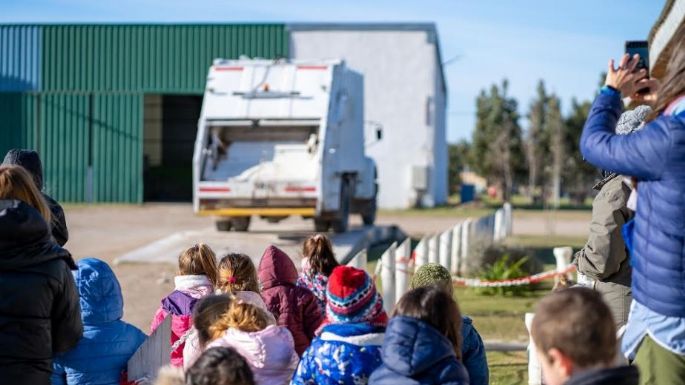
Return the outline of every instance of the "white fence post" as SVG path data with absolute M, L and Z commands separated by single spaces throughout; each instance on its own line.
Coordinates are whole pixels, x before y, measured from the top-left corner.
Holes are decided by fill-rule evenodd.
M 396 304 L 408 289 L 410 273 L 409 273 L 411 254 L 411 240 L 408 236 L 397 248 L 395 254 L 395 302 Z
M 499 209 L 495 212 L 494 221 L 494 234 L 493 238 L 495 242 L 500 241 L 506 237 L 505 232 L 505 226 L 504 209 Z
M 367 251 L 366 249 L 362 249 L 349 261 L 348 265 L 354 267 L 364 270 L 366 270 L 367 266 L 367 262 L 368 256 Z
M 468 219 L 462 224 L 461 237 L 461 248 L 460 246 L 461 255 L 459 267 L 459 273 L 464 275 L 464 270 L 466 269 L 467 261 L 469 255 L 470 237 L 471 226 L 472 220 Z
M 504 214 L 504 220 L 505 226 L 504 233 L 505 231 L 505 236 L 509 236 L 513 235 L 513 219 L 512 206 L 509 202 L 505 202 L 503 206 Z
M 383 301 L 386 312 L 390 313 L 394 307 L 395 301 L 395 254 L 397 246 L 395 241 L 382 255 L 380 262 L 382 264 L 381 273 Z
M 453 231 L 451 229 L 442 233 L 439 238 L 439 263 L 449 271 L 451 271 L 451 259 L 450 257 Z
M 128 381 L 149 380 L 151 384 L 157 376 L 161 367 L 170 363 L 171 347 L 169 341 L 171 333 L 171 317 L 167 317 L 157 329 L 149 336 L 128 361 L 127 365 Z
M 534 313 L 525 313 L 525 324 L 529 334 L 528 355 L 528 379 L 529 377 L 528 385 L 542 385 L 542 372 L 540 364 L 538 360 L 536 349 L 535 345 L 530 334 L 532 322 L 534 317 Z
M 459 274 L 460 252 L 462 224 L 455 226 L 452 231 L 452 241 L 450 253 L 451 265 L 450 273 L 454 274 Z
M 423 237 L 416 246 L 415 251 L 415 268 L 417 269 L 422 266 L 428 263 L 428 237 Z
M 439 263 L 439 242 L 440 240 L 439 235 L 434 235 L 429 238 L 428 245 L 428 259 L 430 263 Z
M 556 268 L 557 272 L 562 272 L 567 268 L 570 263 L 573 252 L 573 249 L 570 247 L 557 247 L 553 249 L 553 253 L 555 257 L 556 263 Z

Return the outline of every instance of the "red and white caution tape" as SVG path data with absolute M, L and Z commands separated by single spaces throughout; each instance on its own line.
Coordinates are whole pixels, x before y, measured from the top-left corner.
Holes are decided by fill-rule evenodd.
M 512 279 L 498 280 L 483 280 L 476 278 L 472 278 L 454 277 L 453 280 L 454 285 L 458 287 L 494 287 L 517 286 L 529 285 L 570 273 L 575 270 L 575 265 L 569 265 L 564 271 L 556 271 L 556 270 L 539 273 L 531 276 Z

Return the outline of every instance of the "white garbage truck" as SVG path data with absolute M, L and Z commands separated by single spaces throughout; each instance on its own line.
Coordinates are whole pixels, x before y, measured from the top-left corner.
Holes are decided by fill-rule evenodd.
M 365 225 L 373 225 L 376 214 L 377 179 L 375 162 L 365 155 L 365 143 L 381 139 L 380 129 L 375 127 L 371 138 L 365 138 L 363 103 L 363 76 L 347 67 L 342 60 L 297 61 L 233 60 L 216 59 L 209 70 L 195 145 L 193 164 L 194 209 L 197 214 L 215 217 L 217 229 L 223 231 L 247 231 L 254 215 L 275 223 L 292 215 L 313 219 L 315 231 L 347 232 L 349 213 L 359 213 Z

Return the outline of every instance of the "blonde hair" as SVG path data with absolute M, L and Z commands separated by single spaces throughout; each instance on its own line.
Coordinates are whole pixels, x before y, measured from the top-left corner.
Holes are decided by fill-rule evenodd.
M 215 254 L 209 246 L 203 243 L 198 243 L 182 252 L 179 257 L 179 266 L 178 275 L 206 275 L 212 284 L 216 286 L 217 282 L 217 267 Z
M 228 312 L 224 313 L 209 329 L 209 333 L 212 339 L 216 339 L 222 336 L 227 329 L 234 328 L 244 332 L 254 332 L 262 330 L 269 325 L 268 317 L 264 310 L 254 305 L 236 299 L 232 303 Z
M 249 256 L 238 253 L 231 253 L 222 258 L 218 266 L 218 279 L 217 288 L 223 293 L 234 293 L 238 291 L 248 291 L 260 293 L 259 285 L 256 268 Z
M 0 199 L 14 199 L 22 201 L 37 210 L 49 226 L 51 225 L 52 216 L 48 205 L 42 194 L 39 190 L 30 174 L 23 167 L 16 165 L 0 165 Z

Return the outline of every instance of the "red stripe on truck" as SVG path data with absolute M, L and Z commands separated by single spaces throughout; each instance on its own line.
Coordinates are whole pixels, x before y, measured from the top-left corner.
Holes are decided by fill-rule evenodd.
M 200 187 L 199 190 L 201 192 L 222 192 L 227 193 L 231 191 L 230 188 L 226 187 L 211 187 L 208 186 L 204 187 Z
M 298 64 L 297 69 L 308 70 L 327 70 L 328 68 L 328 66 L 315 65 L 299 65 Z
M 299 186 L 289 186 L 285 187 L 285 192 L 316 192 L 316 187 L 310 186 L 301 187 Z
M 215 67 L 213 68 L 217 71 L 242 71 L 243 69 L 243 67 Z

